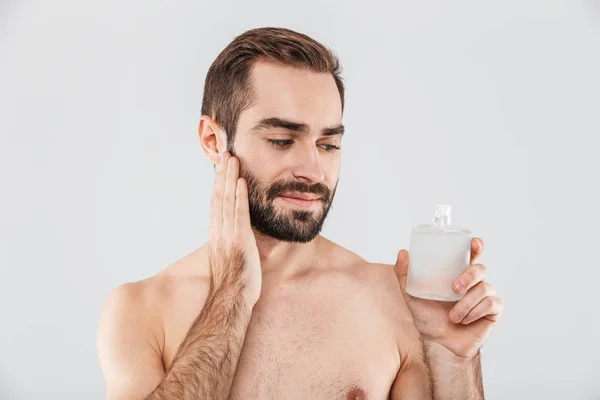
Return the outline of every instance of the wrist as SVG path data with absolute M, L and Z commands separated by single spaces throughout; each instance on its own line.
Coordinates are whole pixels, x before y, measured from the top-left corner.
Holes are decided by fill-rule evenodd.
M 257 296 L 255 295 L 240 283 L 222 282 L 218 283 L 214 283 L 210 288 L 208 298 L 229 310 L 236 310 L 245 313 L 248 311 L 251 312 L 253 307 L 257 300 Z
M 424 355 L 430 370 L 434 391 L 434 399 L 438 400 L 445 399 L 462 399 L 477 400 L 484 399 L 479 350 L 473 357 L 464 357 L 457 355 L 437 342 L 423 340 L 423 347 Z
M 251 311 L 261 294 L 261 280 L 257 283 L 249 281 L 240 275 L 229 274 L 217 279 L 213 276 L 211 276 L 208 298 L 216 296 L 223 299 L 227 302 L 239 304 L 245 306 Z
M 472 365 L 475 362 L 479 362 L 479 350 L 471 356 L 466 356 L 458 355 L 439 343 L 435 341 L 424 339 L 423 344 L 424 350 L 430 361 L 444 364 L 455 367 L 464 367 Z

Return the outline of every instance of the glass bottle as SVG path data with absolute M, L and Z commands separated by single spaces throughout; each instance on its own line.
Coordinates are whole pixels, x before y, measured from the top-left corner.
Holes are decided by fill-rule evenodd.
M 421 225 L 416 225 L 412 228 L 406 289 L 407 293 L 413 296 L 428 299 L 444 301 L 456 301 L 461 299 L 464 294 L 460 295 L 455 293 L 452 286 L 453 282 L 465 269 L 469 264 L 472 233 L 467 229 L 451 225 L 451 206 L 444 204 L 435 205 L 433 224 Z

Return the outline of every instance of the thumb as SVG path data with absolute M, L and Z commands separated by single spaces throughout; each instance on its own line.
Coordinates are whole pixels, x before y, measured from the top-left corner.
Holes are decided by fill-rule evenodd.
M 398 253 L 396 262 L 394 267 L 394 271 L 397 277 L 401 288 L 404 292 L 406 285 L 406 280 L 408 269 L 409 257 L 409 253 L 406 249 L 401 249 Z

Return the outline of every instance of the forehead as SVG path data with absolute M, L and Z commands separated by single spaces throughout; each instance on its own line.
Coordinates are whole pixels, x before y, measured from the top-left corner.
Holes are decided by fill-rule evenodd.
M 240 115 L 240 128 L 246 127 L 251 124 L 264 118 L 275 117 L 308 124 L 312 128 L 319 129 L 325 126 L 340 124 L 342 118 L 341 101 L 338 89 L 331 73 L 317 73 L 310 71 L 282 65 L 271 62 L 260 61 L 255 63 L 251 71 L 251 83 L 256 93 L 252 105 Z

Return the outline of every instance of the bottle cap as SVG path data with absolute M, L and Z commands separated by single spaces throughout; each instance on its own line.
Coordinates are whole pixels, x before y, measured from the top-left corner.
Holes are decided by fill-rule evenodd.
M 433 223 L 437 225 L 451 225 L 451 205 L 445 204 L 435 204 Z

